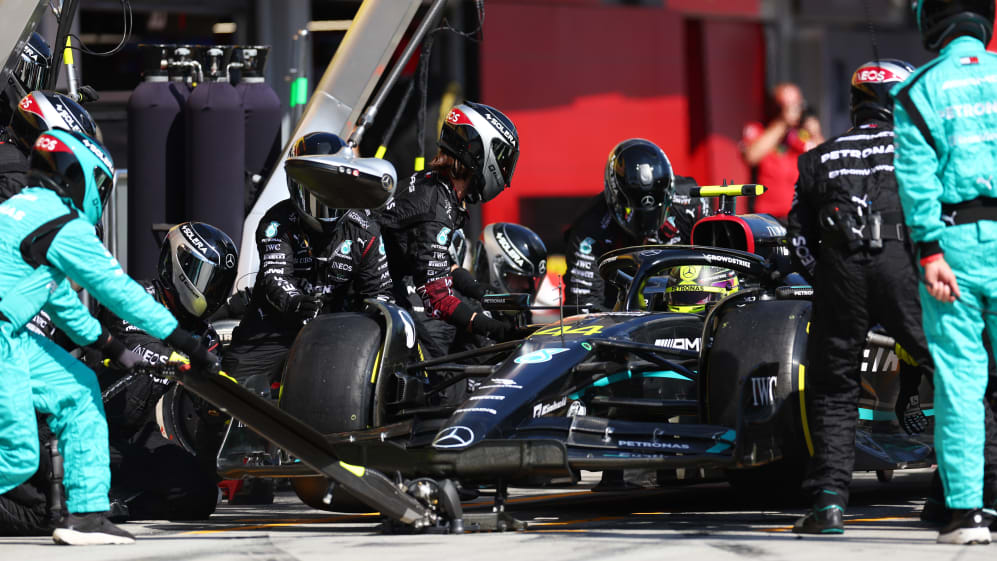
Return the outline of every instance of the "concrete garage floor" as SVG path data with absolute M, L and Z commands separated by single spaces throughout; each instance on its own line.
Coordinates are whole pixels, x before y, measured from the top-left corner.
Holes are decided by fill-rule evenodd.
M 798 537 L 787 530 L 804 507 L 747 507 L 725 483 L 620 493 L 594 493 L 579 488 L 548 490 L 514 490 L 508 510 L 531 525 L 526 532 L 453 536 L 431 535 L 383 535 L 377 532 L 377 518 L 370 515 L 341 515 L 308 509 L 291 494 L 281 494 L 274 505 L 266 507 L 240 507 L 221 505 L 210 521 L 194 523 L 151 522 L 124 526 L 140 538 L 133 546 L 67 547 L 54 545 L 49 538 L 0 538 L 0 561 L 107 560 L 209 561 L 243 560 L 306 561 L 323 559 L 416 560 L 464 559 L 509 561 L 533 559 L 582 561 L 624 557 L 629 560 L 654 559 L 712 560 L 755 558 L 817 561 L 821 560 L 888 559 L 900 561 L 994 559 L 997 546 L 943 546 L 935 544 L 936 531 L 917 520 L 917 513 L 930 478 L 930 470 L 899 472 L 890 484 L 879 483 L 873 474 L 858 474 L 852 492 L 852 504 L 846 516 L 846 535 L 829 537 Z

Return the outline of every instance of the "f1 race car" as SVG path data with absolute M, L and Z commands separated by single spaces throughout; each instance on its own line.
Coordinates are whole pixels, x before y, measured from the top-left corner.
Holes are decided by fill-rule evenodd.
M 433 482 L 435 493 L 453 502 L 457 485 L 496 487 L 496 502 L 501 504 L 507 486 L 577 481 L 582 470 L 711 471 L 738 483 L 788 483 L 802 479 L 802 463 L 812 450 L 806 407 L 807 349 L 811 287 L 789 286 L 774 277 L 772 263 L 780 255 L 777 244 L 766 241 L 785 234 L 777 222 L 761 215 L 729 216 L 737 220 L 711 219 L 702 231 L 733 245 L 750 241 L 756 249 L 768 244 L 769 258 L 738 249 L 701 246 L 648 246 L 620 249 L 602 256 L 598 273 L 620 291 L 615 312 L 571 316 L 531 330 L 525 338 L 430 360 L 420 360 L 415 324 L 403 308 L 370 300 L 370 312 L 318 316 L 300 332 L 288 357 L 279 403 L 280 415 L 269 409 L 264 417 L 285 417 L 285 428 L 274 428 L 249 409 L 235 416 L 285 449 L 272 464 L 248 460 L 223 471 L 225 477 L 255 476 L 290 477 L 300 498 L 314 508 L 342 511 L 374 508 L 392 514 L 362 489 L 328 483 L 339 481 L 301 450 L 286 426 L 308 433 L 330 463 L 334 457 L 348 471 L 395 474 L 398 482 Z M 864 422 L 857 440 L 857 470 L 887 470 L 931 465 L 931 441 L 907 437 L 892 419 L 896 393 L 895 360 L 885 374 L 879 364 L 865 373 Z M 659 308 L 669 271 L 679 266 L 714 265 L 737 272 L 741 288 L 702 314 L 674 313 Z M 529 308 L 525 295 L 489 295 L 483 304 L 494 312 Z M 387 478 L 377 484 L 397 501 L 417 494 L 405 483 L 386 486 Z

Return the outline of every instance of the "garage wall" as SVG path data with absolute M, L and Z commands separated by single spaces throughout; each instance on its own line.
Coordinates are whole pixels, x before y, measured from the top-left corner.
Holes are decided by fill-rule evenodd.
M 482 101 L 505 111 L 519 128 L 522 150 L 512 189 L 483 208 L 483 222 L 519 221 L 521 207 L 534 197 L 578 197 L 601 192 L 605 159 L 614 145 L 628 137 L 644 137 L 664 148 L 678 173 L 717 182 L 726 177 L 744 179 L 737 144 L 745 118 L 757 119 L 763 87 L 763 48 L 759 24 L 744 20 L 705 19 L 669 8 L 624 6 L 582 1 L 540 3 L 490 0 L 486 15 L 484 40 L 480 49 Z M 546 216 L 567 226 L 573 218 L 578 206 L 566 203 L 565 215 Z

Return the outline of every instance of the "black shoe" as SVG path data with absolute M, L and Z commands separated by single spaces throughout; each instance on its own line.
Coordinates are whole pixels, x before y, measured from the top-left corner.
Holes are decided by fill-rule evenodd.
M 816 506 L 807 514 L 796 521 L 793 527 L 793 532 L 800 534 L 844 534 L 843 519 L 843 508 L 835 504 L 817 507 Z
M 951 520 L 952 512 L 943 503 L 929 497 L 925 502 L 919 516 L 921 521 L 941 526 Z
M 978 544 L 985 545 L 991 543 L 990 529 L 989 527 L 994 518 L 994 511 L 982 509 L 952 509 L 952 520 L 942 528 L 937 539 L 937 543 L 948 544 L 969 545 Z
M 134 536 L 110 522 L 105 512 L 93 512 L 91 513 L 70 513 L 60 528 L 56 528 L 52 535 L 54 541 L 59 544 L 68 545 L 98 545 L 121 544 L 133 544 L 135 540 Z

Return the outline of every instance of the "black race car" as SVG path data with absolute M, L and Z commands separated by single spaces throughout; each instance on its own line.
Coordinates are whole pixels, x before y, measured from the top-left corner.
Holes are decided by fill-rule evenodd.
M 225 476 L 291 476 L 299 498 L 314 508 L 336 510 L 374 509 L 416 527 L 453 519 L 458 486 L 495 486 L 500 503 L 509 484 L 530 485 L 577 480 L 581 470 L 643 469 L 721 474 L 735 483 L 791 483 L 802 478 L 802 465 L 811 449 L 806 408 L 806 350 L 811 288 L 787 285 L 772 272 L 781 255 L 778 223 L 764 216 L 730 214 L 698 225 L 694 235 L 768 255 L 727 248 L 696 246 L 647 246 L 617 250 L 601 257 L 599 274 L 619 288 L 620 299 L 615 312 L 571 316 L 530 330 L 526 338 L 431 360 L 420 360 L 413 320 L 402 308 L 371 300 L 371 312 L 321 316 L 301 330 L 289 356 L 277 410 L 237 387 L 214 380 L 201 393 L 283 448 L 277 465 L 246 462 L 224 469 Z M 877 367 L 866 374 L 868 422 L 859 431 L 856 469 L 882 471 L 931 465 L 931 442 L 903 435 L 892 416 L 896 390 L 895 370 L 884 373 Z M 720 266 L 738 273 L 741 289 L 700 315 L 658 310 L 671 268 L 692 265 Z M 528 309 L 530 303 L 520 295 L 491 295 L 484 304 L 493 311 Z M 395 484 L 378 473 L 397 474 Z M 416 517 L 413 504 L 424 510 Z M 204 382 L 189 376 L 196 387 Z

